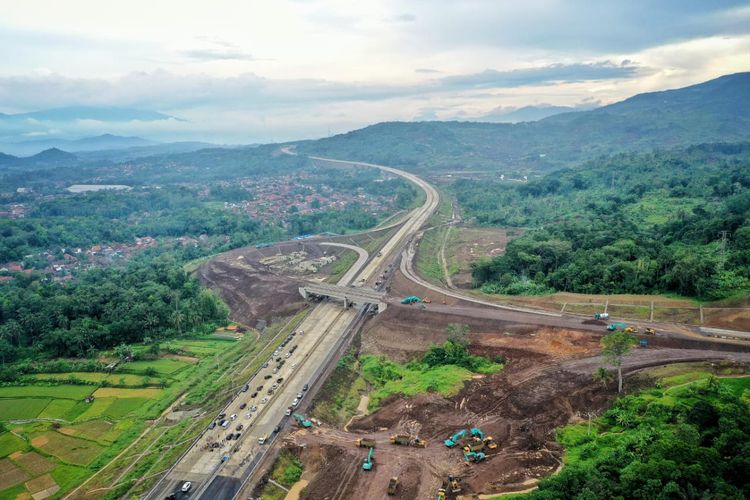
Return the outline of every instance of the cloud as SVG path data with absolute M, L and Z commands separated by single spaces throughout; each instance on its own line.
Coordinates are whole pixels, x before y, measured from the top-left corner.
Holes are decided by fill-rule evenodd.
M 191 59 L 201 61 L 243 60 L 248 61 L 252 61 L 257 60 L 253 55 L 236 44 L 216 37 L 201 36 L 195 38 L 201 45 L 197 47 L 180 51 L 180 54 Z
M 437 74 L 444 73 L 441 71 L 436 69 L 426 68 L 419 68 L 415 69 L 416 74 L 417 73 L 428 74 Z

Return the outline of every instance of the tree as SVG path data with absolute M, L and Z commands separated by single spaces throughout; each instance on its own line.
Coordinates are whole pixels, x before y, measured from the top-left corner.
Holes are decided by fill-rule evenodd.
M 618 393 L 622 392 L 622 365 L 624 356 L 631 350 L 632 346 L 637 342 L 633 335 L 620 331 L 615 331 L 602 338 L 601 342 L 604 359 L 610 364 L 616 368 L 618 377 Z
M 613 377 L 612 373 L 604 367 L 600 367 L 594 372 L 593 377 L 595 381 L 602 383 L 603 386 L 606 387 L 612 379 Z

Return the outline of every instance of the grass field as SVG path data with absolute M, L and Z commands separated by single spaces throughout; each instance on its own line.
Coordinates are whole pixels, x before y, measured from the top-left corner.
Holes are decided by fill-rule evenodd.
M 32 446 L 40 449 L 47 453 L 56 457 L 67 463 L 79 465 L 86 465 L 89 463 L 105 449 L 102 446 L 94 442 L 69 436 L 53 431 L 49 431 L 33 437 L 31 441 Z
M 15 452 L 23 450 L 26 448 L 26 443 L 21 439 L 13 434 L 9 432 L 4 432 L 0 434 L 0 458 L 5 457 Z
M 143 373 L 150 369 L 154 370 L 160 375 L 172 375 L 181 370 L 191 365 L 190 363 L 174 359 L 164 358 L 158 358 L 160 359 L 152 360 L 136 361 L 124 364 L 120 368 L 124 371 L 139 373 Z
M 34 398 L 32 397 L 82 400 L 94 391 L 93 387 L 70 385 L 64 385 L 46 386 L 37 385 L 23 386 L 0 387 L 0 398 Z
M 113 374 L 94 372 L 71 372 L 67 373 L 41 373 L 29 375 L 31 379 L 42 380 L 67 381 L 74 379 L 80 381 L 92 383 L 101 383 L 105 381 L 111 385 L 122 386 L 140 387 L 146 385 L 157 385 L 158 379 L 146 376 L 126 373 L 113 373 Z
M 18 398 L 14 399 L 0 399 L 0 418 L 3 420 L 19 420 L 36 418 L 45 408 L 51 401 L 50 399 L 24 398 Z

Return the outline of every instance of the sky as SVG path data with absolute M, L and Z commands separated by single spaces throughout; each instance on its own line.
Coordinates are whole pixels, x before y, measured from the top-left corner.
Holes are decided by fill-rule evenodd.
M 71 106 L 117 106 L 159 111 L 179 119 L 119 122 L 83 120 L 65 124 L 38 122 L 19 132 L 19 137 L 79 137 L 107 132 L 165 140 L 204 140 L 221 143 L 259 143 L 321 137 L 391 120 L 471 120 L 529 105 L 586 108 L 611 103 L 641 92 L 676 88 L 750 69 L 750 2 L 711 0 L 458 0 L 271 0 L 147 0 L 109 1 L 83 0 L 0 0 L 0 112 L 8 114 Z

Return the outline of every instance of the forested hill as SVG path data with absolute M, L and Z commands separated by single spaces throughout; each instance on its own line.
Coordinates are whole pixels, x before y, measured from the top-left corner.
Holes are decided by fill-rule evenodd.
M 750 140 L 750 73 L 737 73 L 685 88 L 637 95 L 623 101 L 590 111 L 560 114 L 535 122 L 504 124 L 465 122 L 398 122 L 382 123 L 329 138 L 301 143 L 298 151 L 309 154 L 356 159 L 415 168 L 426 167 L 448 169 L 507 168 L 552 169 L 595 156 L 626 151 L 659 149 L 708 142 L 733 142 Z

